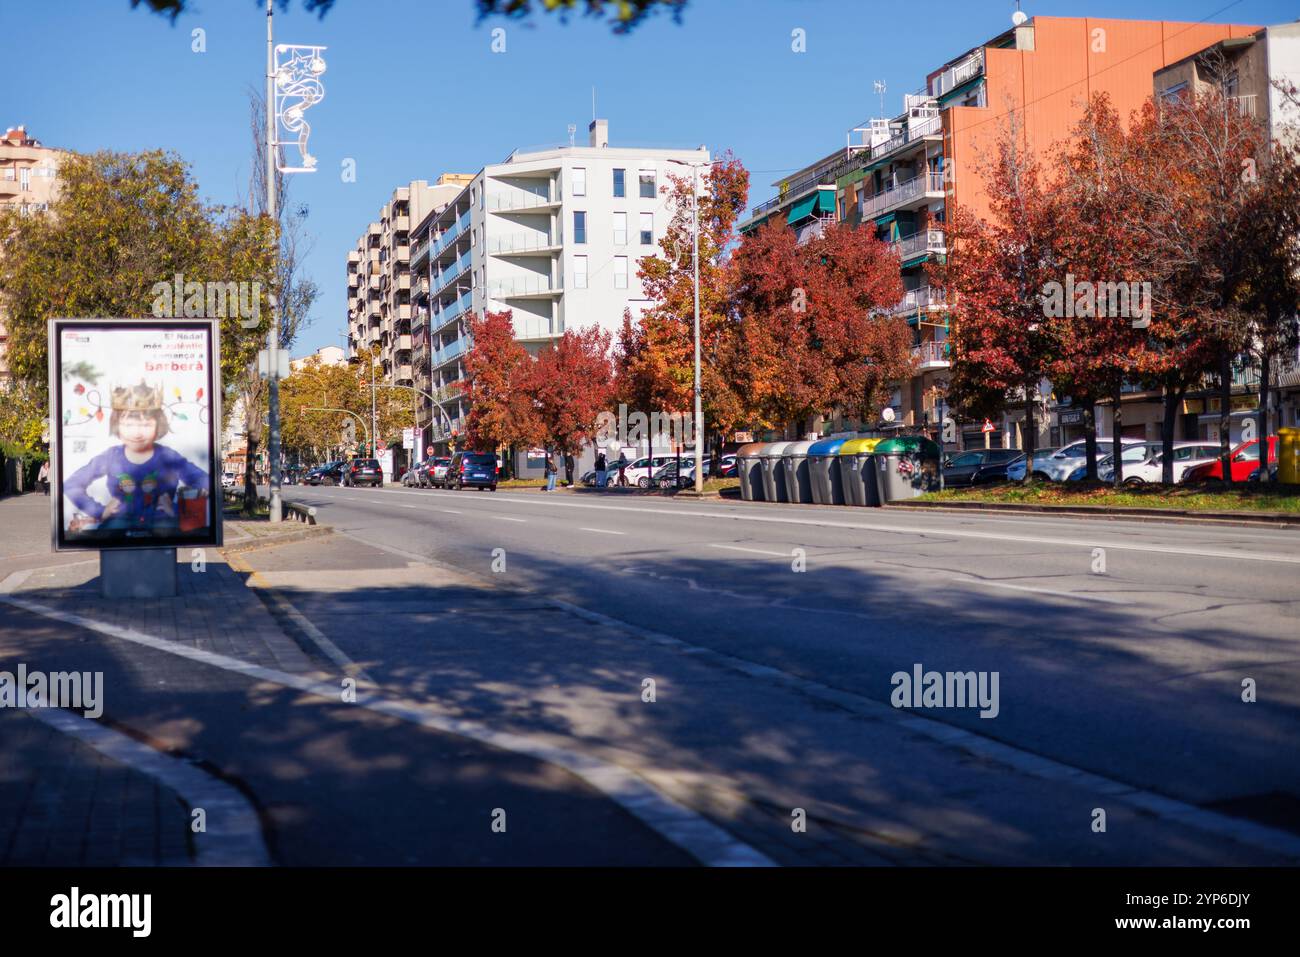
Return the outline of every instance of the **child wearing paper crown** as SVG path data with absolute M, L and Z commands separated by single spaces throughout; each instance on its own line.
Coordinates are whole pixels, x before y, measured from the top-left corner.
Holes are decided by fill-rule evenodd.
M 113 388 L 109 432 L 123 443 L 109 448 L 84 465 L 64 483 L 63 492 L 81 513 L 69 523 L 69 531 L 77 532 L 94 523 L 104 527 L 150 530 L 159 526 L 177 526 L 178 489 L 183 485 L 206 497 L 210 477 L 175 450 L 156 443 L 170 430 L 163 410 L 162 387 L 150 387 L 142 380 L 138 385 Z M 103 506 L 87 494 L 87 487 L 101 477 L 106 478 L 110 500 Z

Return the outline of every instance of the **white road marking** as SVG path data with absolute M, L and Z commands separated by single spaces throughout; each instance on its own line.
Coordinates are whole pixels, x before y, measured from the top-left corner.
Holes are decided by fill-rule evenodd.
M 355 703 L 342 704 L 338 682 L 292 674 L 182 644 L 12 596 L 0 594 L 0 600 L 30 612 L 216 668 L 309 693 L 346 708 L 359 707 L 428 728 L 466 738 L 562 767 L 624 808 L 645 825 L 707 866 L 774 866 L 774 862 L 754 848 L 744 844 L 706 818 L 660 793 L 642 778 L 620 766 L 520 734 L 497 731 L 475 721 L 444 716 L 415 701 L 384 694 L 377 688 L 365 691 L 358 685 Z
M 586 527 L 580 527 L 579 530 L 596 533 L 615 535 L 625 535 L 625 532 L 605 529 Z
M 1004 582 L 981 579 L 955 577 L 950 580 L 960 584 L 975 586 L 983 586 L 1056 596 L 1072 599 L 1092 601 L 1120 605 L 1131 605 L 1133 602 L 1096 593 L 1080 593 L 1051 589 L 1033 587 Z
M 156 750 L 95 720 L 82 717 L 60 709 L 32 708 L 28 714 L 61 732 L 71 736 L 111 759 L 157 781 L 177 794 L 191 809 L 202 808 L 207 829 L 193 834 L 196 863 L 207 866 L 269 866 L 273 863 L 265 844 L 257 811 L 239 790 L 187 761 Z
M 534 499 L 520 499 L 503 496 L 484 501 L 495 504 L 502 502 L 553 508 L 571 508 L 693 518 L 709 518 L 748 522 L 826 527 L 924 537 L 941 537 L 1013 542 L 1026 544 L 1076 547 L 1086 549 L 1101 547 L 1120 550 L 1214 559 L 1229 559 L 1300 565 L 1300 555 L 1192 546 L 1167 545 L 1098 538 L 1080 539 L 1011 534 L 946 527 L 928 527 L 834 520 L 830 518 L 796 517 L 807 513 L 784 515 L 758 515 L 735 512 L 728 513 L 698 510 L 693 506 L 671 509 Z
M 789 553 L 764 550 L 731 545 L 710 543 L 708 547 L 738 551 L 785 558 L 792 557 Z
M 443 513 L 460 515 L 462 512 L 457 510 L 445 509 L 440 508 L 436 510 Z
M 489 515 L 487 516 L 499 520 L 509 521 L 521 523 L 527 523 L 527 519 L 498 515 Z

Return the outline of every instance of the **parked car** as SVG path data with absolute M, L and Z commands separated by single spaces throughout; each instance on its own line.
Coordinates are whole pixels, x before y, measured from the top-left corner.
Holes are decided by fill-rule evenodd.
M 945 458 L 942 471 L 944 487 L 971 486 L 1008 481 L 1008 465 L 1025 457 L 1023 452 L 1013 449 L 991 449 L 967 450 Z
M 437 457 L 427 460 L 422 475 L 424 487 L 432 487 L 436 486 L 446 488 L 446 476 L 453 457 L 445 456 Z
M 1049 477 L 1046 470 L 1048 461 L 1060 449 L 1054 448 L 1035 450 L 1033 473 L 1036 480 L 1045 480 Z M 1010 482 L 1023 482 L 1026 476 L 1028 462 L 1022 451 L 1020 457 L 1007 465 L 1007 477 Z
M 721 456 L 718 476 L 722 478 L 735 477 L 737 473 L 736 468 L 736 455 L 731 453 Z
M 401 485 L 404 487 L 413 487 L 422 486 L 422 473 L 425 463 L 423 462 L 414 462 L 409 468 L 404 471 L 401 478 Z
M 686 488 L 694 485 L 694 457 L 683 456 L 681 460 L 681 475 L 679 479 L 677 472 L 678 468 L 676 459 L 671 460 L 656 472 L 651 483 L 657 487 L 667 489 L 671 488 L 675 485 L 679 488 Z M 710 460 L 706 459 L 703 465 L 705 479 L 710 475 Z
M 655 473 L 670 461 L 676 461 L 676 453 L 657 453 L 652 456 L 643 456 L 629 461 L 625 469 L 626 484 L 644 488 L 651 488 Z M 608 484 L 615 486 L 618 482 L 618 461 L 610 462 Z M 683 459 L 690 457 L 683 454 Z
M 444 487 L 458 489 L 474 487 L 496 491 L 498 478 L 497 456 L 489 453 L 457 452 L 452 456 L 443 479 Z
M 1156 484 L 1163 482 L 1163 446 L 1161 442 L 1149 442 L 1144 444 L 1127 447 L 1123 453 L 1123 473 L 1125 485 Z M 1205 443 L 1191 442 L 1178 442 L 1173 445 L 1173 482 L 1180 482 L 1189 468 L 1210 461 L 1217 454 L 1218 448 Z M 1098 461 L 1098 478 L 1102 481 L 1111 482 L 1114 476 L 1113 455 L 1108 455 Z M 1075 480 L 1082 479 L 1087 470 L 1082 465 L 1070 479 Z
M 344 480 L 347 463 L 341 462 L 331 462 L 309 473 L 311 479 L 305 484 L 327 486 L 336 486 L 344 484 Z
M 382 469 L 378 460 L 373 458 L 354 458 L 344 472 L 344 484 L 353 487 L 364 484 L 374 487 L 381 487 L 384 481 Z
M 1086 467 L 1086 440 L 1080 439 L 1059 448 L 1049 456 L 1040 460 L 1036 453 L 1035 457 L 1034 472 L 1036 477 L 1054 481 L 1066 481 L 1082 466 Z M 1099 458 L 1107 453 L 1111 447 L 1112 439 L 1105 437 L 1097 437 L 1097 444 Z M 1121 438 L 1121 444 L 1125 448 L 1136 445 L 1144 445 L 1146 440 L 1134 438 Z
M 1247 481 L 1251 474 L 1261 468 L 1259 439 L 1254 439 L 1239 445 L 1230 452 L 1231 477 L 1234 482 Z M 1216 458 L 1212 461 L 1201 464 L 1187 470 L 1183 480 L 1189 483 L 1223 478 L 1222 459 Z M 1277 436 L 1267 436 L 1267 463 L 1270 469 L 1277 463 Z
M 222 489 L 235 489 L 239 485 L 235 473 L 229 472 L 223 472 L 221 480 Z

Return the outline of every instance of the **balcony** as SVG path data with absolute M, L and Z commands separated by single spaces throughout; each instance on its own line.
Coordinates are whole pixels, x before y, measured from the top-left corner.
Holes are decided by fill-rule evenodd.
M 519 190 L 490 193 L 487 198 L 486 207 L 489 211 L 496 212 L 535 209 L 539 210 L 547 209 L 560 205 L 561 201 L 559 197 L 552 198 L 548 195 L 538 194 Z
M 408 303 L 397 303 L 395 310 L 395 315 L 398 321 L 409 321 L 412 317 L 412 306 Z
M 1229 96 L 1227 99 L 1231 105 L 1235 107 L 1237 111 L 1240 115 L 1253 118 L 1257 116 L 1256 107 L 1257 94 L 1245 94 L 1243 95 Z
M 408 262 L 410 258 L 410 249 L 409 245 L 398 245 L 394 247 L 393 257 L 396 261 L 403 262 Z
M 893 241 L 890 245 L 898 254 L 901 260 L 905 262 L 910 259 L 925 255 L 946 255 L 946 237 L 944 231 L 940 229 L 930 229 Z
M 402 232 L 409 231 L 410 227 L 409 215 L 398 215 L 392 218 L 390 225 L 391 229 L 395 231 Z
M 895 315 L 915 312 L 932 308 L 942 307 L 946 301 L 943 292 L 926 285 L 915 289 L 907 290 L 904 297 L 898 304 L 887 312 L 891 315 Z
M 942 118 L 936 109 L 933 114 L 910 121 L 907 128 L 888 140 L 870 148 L 870 160 L 874 162 L 894 153 L 924 137 L 942 135 Z
M 472 292 L 467 292 L 449 308 L 433 316 L 433 332 L 438 332 L 470 311 L 472 304 Z
M 440 291 L 460 277 L 471 268 L 473 251 L 468 249 L 458 260 L 439 271 L 434 277 L 434 288 Z
M 946 369 L 950 368 L 951 362 L 949 355 L 949 344 L 945 342 L 927 341 L 911 348 L 912 356 L 918 362 L 917 371 L 926 371 Z
M 556 295 L 563 291 L 562 281 L 546 276 L 537 275 L 535 276 L 519 276 L 506 279 L 495 280 L 488 285 L 488 295 L 492 298 L 498 299 Z
M 380 288 L 380 278 L 378 274 L 370 275 L 367 285 L 370 290 L 378 291 Z
M 408 363 L 396 365 L 394 370 L 396 379 L 400 382 L 410 382 L 413 376 L 412 365 Z
M 980 49 L 970 56 L 934 77 L 930 82 L 930 94 L 935 97 L 940 97 L 972 79 L 984 73 L 984 50 Z
M 435 351 L 432 361 L 432 367 L 436 368 L 463 355 L 467 349 L 469 339 L 462 337 L 451 344 Z
M 927 172 L 911 179 L 893 186 L 882 192 L 865 198 L 862 202 L 862 218 L 873 218 L 910 205 L 921 205 L 932 200 L 945 198 L 944 174 L 937 172 Z
M 350 272 L 348 275 L 348 288 L 357 288 L 360 283 L 360 278 L 358 274 L 354 272 Z
M 420 263 L 426 260 L 429 252 L 430 244 L 429 240 L 425 239 L 415 244 L 412 252 L 411 263 L 412 268 L 418 267 Z
M 495 255 L 517 255 L 533 253 L 543 253 L 550 254 L 562 248 L 562 240 L 557 231 L 557 235 L 541 232 L 528 232 L 490 237 L 487 244 L 488 252 Z

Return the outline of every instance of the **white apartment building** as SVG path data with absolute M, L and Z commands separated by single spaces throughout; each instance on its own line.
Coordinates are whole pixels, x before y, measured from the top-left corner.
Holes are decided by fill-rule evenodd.
M 504 162 L 484 167 L 447 206 L 425 218 L 412 230 L 412 332 L 427 339 L 431 388 L 446 414 L 430 410 L 435 425 L 420 443 L 446 448 L 451 431 L 463 431 L 466 408 L 452 385 L 463 378 L 463 357 L 469 345 L 466 323 L 469 313 L 512 310 L 516 337 L 532 354 L 567 330 L 598 326 L 617 336 L 626 309 L 636 318 L 647 304 L 637 274 L 637 260 L 657 252 L 674 210 L 662 191 L 671 175 L 690 176 L 689 164 L 710 162 L 707 149 L 642 149 L 610 146 L 606 119 L 590 124 L 588 146 L 563 146 L 512 153 Z

